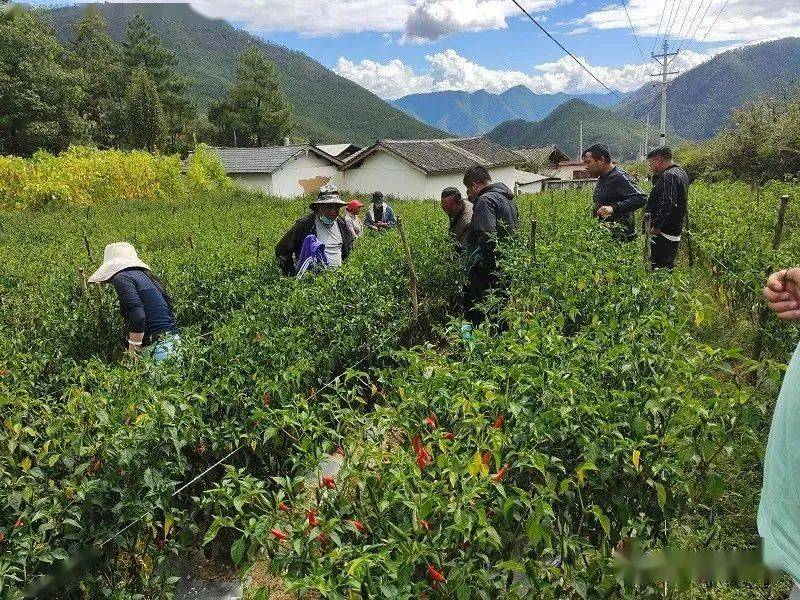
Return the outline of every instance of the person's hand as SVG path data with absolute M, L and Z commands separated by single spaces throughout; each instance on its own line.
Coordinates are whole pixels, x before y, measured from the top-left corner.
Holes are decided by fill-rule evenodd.
M 659 228 L 655 227 L 651 227 L 650 233 L 654 236 L 657 236 L 661 234 L 661 230 Z
M 767 300 L 770 309 L 776 313 L 779 319 L 789 321 L 800 318 L 800 268 L 790 268 L 771 274 L 768 278 L 762 292 L 763 297 Z
M 605 206 L 601 206 L 597 211 L 598 216 L 604 219 L 606 219 L 612 216 L 614 211 L 612 206 L 607 205 Z

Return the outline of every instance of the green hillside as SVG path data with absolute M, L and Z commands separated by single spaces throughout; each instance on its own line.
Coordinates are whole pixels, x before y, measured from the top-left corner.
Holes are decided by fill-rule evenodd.
M 558 145 L 568 153 L 577 155 L 579 140 L 579 122 L 583 121 L 583 147 L 599 142 L 607 144 L 615 157 L 623 159 L 636 158 L 643 133 L 643 123 L 617 115 L 607 109 L 603 109 L 578 99 L 572 99 L 559 106 L 541 121 L 516 120 L 504 122 L 489 132 L 487 137 L 507 147 Z M 673 145 L 680 141 L 678 137 L 668 133 L 667 142 Z M 651 146 L 655 145 L 655 131 L 651 129 Z
M 366 145 L 380 138 L 419 138 L 444 137 L 444 133 L 414 119 L 353 82 L 337 75 L 306 55 L 259 39 L 222 21 L 209 19 L 197 13 L 186 4 L 103 3 L 91 5 L 101 12 L 108 22 L 111 36 L 118 41 L 124 39 L 126 23 L 137 12 L 145 16 L 164 44 L 179 57 L 178 71 L 194 79 L 193 96 L 202 109 L 213 99 L 223 99 L 234 80 L 238 57 L 248 42 L 255 42 L 276 65 L 288 100 L 292 103 L 301 134 L 316 142 L 349 142 Z M 62 43 L 69 43 L 72 36 L 72 24 L 83 16 L 86 6 L 54 8 L 51 13 L 56 34 Z
M 800 80 L 800 38 L 788 38 L 725 52 L 698 66 L 676 77 L 669 87 L 667 121 L 669 127 L 685 138 L 704 139 L 712 137 L 729 123 L 732 110 L 764 94 L 781 94 L 791 90 Z M 640 119 L 649 115 L 652 124 L 660 121 L 660 91 L 649 83 L 633 93 L 613 109 L 617 114 Z

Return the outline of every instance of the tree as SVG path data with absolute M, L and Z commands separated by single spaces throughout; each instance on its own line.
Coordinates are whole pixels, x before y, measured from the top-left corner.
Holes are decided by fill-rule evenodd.
M 125 82 L 121 51 L 109 35 L 106 21 L 96 9 L 89 7 L 84 18 L 77 22 L 74 27 L 75 36 L 69 58 L 69 65 L 82 76 L 82 87 L 86 93 L 79 107 L 80 114 L 89 123 L 89 135 L 99 147 L 109 147 L 115 145 L 119 126 L 114 121 L 119 112 Z
M 161 40 L 153 31 L 147 20 L 141 14 L 137 14 L 127 23 L 126 40 L 123 44 L 123 61 L 130 74 L 138 67 L 143 67 L 156 86 L 162 105 L 171 150 L 175 147 L 187 122 L 196 116 L 196 106 L 187 96 L 187 90 L 193 81 L 176 73 L 174 69 L 178 62 L 176 55 L 165 47 Z
M 0 20 L 0 153 L 29 155 L 41 148 L 55 153 L 65 148 L 72 142 L 81 140 L 85 136 L 86 128 L 76 109 L 83 97 L 79 78 L 65 66 L 63 50 L 50 27 L 35 12 L 11 11 Z
M 278 143 L 296 127 L 291 108 L 285 99 L 275 65 L 254 45 L 250 44 L 240 57 L 234 86 L 230 91 L 228 104 L 232 120 L 241 139 L 238 145 L 251 145 L 260 146 L 266 143 Z
M 137 67 L 133 72 L 130 83 L 127 88 L 125 97 L 126 129 L 128 143 L 131 148 L 140 148 L 155 151 L 161 147 L 165 133 L 165 126 L 163 109 L 155 83 L 144 67 Z

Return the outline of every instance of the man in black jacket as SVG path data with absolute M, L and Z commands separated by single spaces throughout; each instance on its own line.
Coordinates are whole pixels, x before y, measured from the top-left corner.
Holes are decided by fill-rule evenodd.
M 653 186 L 646 205 L 646 212 L 651 213 L 651 262 L 653 268 L 673 268 L 687 211 L 688 190 L 690 183 L 687 173 L 680 167 L 672 162 L 672 150 L 667 147 L 658 147 L 648 153 L 647 158 L 653 175 Z
M 593 144 L 584 150 L 583 155 L 584 164 L 588 172 L 598 179 L 593 195 L 594 205 L 594 214 L 599 218 L 615 224 L 611 234 L 617 239 L 630 242 L 636 238 L 634 212 L 646 204 L 646 195 L 635 183 L 629 174 L 614 165 L 607 147 L 601 144 Z
M 333 186 L 328 185 L 321 188 L 316 199 L 309 206 L 311 212 L 299 218 L 292 227 L 276 245 L 275 252 L 279 265 L 284 275 L 293 276 L 297 274 L 296 263 L 300 256 L 303 243 L 307 236 L 313 234 L 325 247 L 325 255 L 329 267 L 337 268 L 348 258 L 354 239 L 343 218 L 339 215 L 340 209 L 347 204 L 341 198 L 337 189 Z
M 475 306 L 484 301 L 492 290 L 502 295 L 505 293 L 497 271 L 495 251 L 496 243 L 513 234 L 518 225 L 518 210 L 513 198 L 513 194 L 504 183 L 493 183 L 487 170 L 478 164 L 467 169 L 463 182 L 467 189 L 468 197 L 473 204 L 473 212 L 467 240 L 467 269 L 468 283 L 464 299 L 465 315 L 474 326 L 486 319 L 486 315 Z

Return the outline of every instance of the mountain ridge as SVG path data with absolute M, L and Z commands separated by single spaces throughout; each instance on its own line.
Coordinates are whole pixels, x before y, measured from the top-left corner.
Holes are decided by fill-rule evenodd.
M 137 12 L 144 16 L 167 48 L 176 53 L 179 60 L 176 71 L 195 80 L 191 93 L 201 109 L 206 107 L 212 99 L 223 100 L 234 81 L 238 56 L 250 42 L 255 43 L 276 66 L 287 98 L 293 106 L 299 132 L 311 141 L 328 143 L 347 142 L 368 145 L 381 138 L 428 138 L 443 137 L 447 134 L 414 119 L 355 83 L 334 73 L 305 54 L 264 40 L 237 28 L 223 20 L 206 18 L 184 3 L 153 4 L 137 3 L 104 3 L 98 4 L 58 7 L 47 10 L 59 41 L 67 45 L 73 37 L 72 24 L 81 18 L 88 6 L 100 12 L 107 21 L 111 37 L 118 42 L 124 39 L 127 22 Z

